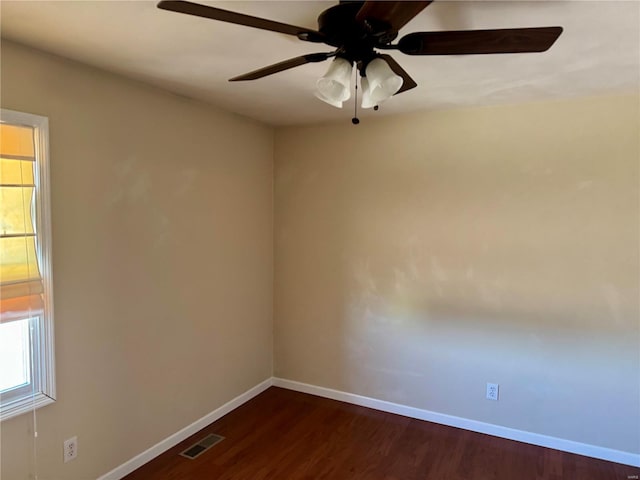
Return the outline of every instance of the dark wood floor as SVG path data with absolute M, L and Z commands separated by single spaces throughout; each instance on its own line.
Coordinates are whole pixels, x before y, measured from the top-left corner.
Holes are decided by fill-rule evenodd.
M 640 474 L 640 469 L 466 431 L 277 388 L 271 388 L 198 433 L 127 476 L 124 480 L 317 480 L 554 480 L 627 480 Z M 177 454 L 210 432 L 227 438 L 194 460 L 183 458 Z

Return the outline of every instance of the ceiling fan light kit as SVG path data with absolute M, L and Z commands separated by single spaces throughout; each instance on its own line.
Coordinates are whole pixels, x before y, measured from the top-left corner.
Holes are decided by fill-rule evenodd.
M 414 32 L 404 36 L 394 43 L 400 29 L 430 4 L 433 0 L 419 1 L 343 1 L 323 11 L 318 18 L 318 30 L 283 23 L 181 0 L 161 0 L 157 6 L 161 9 L 294 36 L 303 41 L 313 43 L 323 43 L 336 49 L 332 51 L 313 53 L 286 60 L 230 79 L 234 81 L 254 80 L 309 63 L 321 62 L 335 56 L 326 74 L 317 81 L 315 96 L 328 104 L 341 108 L 344 101 L 351 97 L 350 87 L 353 65 L 360 72 L 362 91 L 362 108 L 372 108 L 393 96 L 414 88 L 417 84 L 405 70 L 388 54 L 381 54 L 377 50 L 397 50 L 406 55 L 454 55 L 543 52 L 551 47 L 563 31 L 562 27 L 519 28 L 480 30 L 424 32 Z
M 362 101 L 362 108 L 372 108 L 395 95 L 402 88 L 403 80 L 401 76 L 395 74 L 386 61 L 379 56 L 369 61 L 365 68 L 360 71 L 365 74 L 361 77 Z M 342 108 L 342 103 L 351 97 L 351 81 L 353 66 L 352 62 L 342 57 L 336 57 L 332 62 L 326 74 L 317 81 L 315 96 L 326 103 L 338 108 Z

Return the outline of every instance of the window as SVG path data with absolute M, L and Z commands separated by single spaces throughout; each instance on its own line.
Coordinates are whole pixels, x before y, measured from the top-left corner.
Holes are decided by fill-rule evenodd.
M 0 113 L 0 419 L 4 420 L 55 401 L 52 291 L 48 162 L 48 119 L 44 117 L 2 109 Z

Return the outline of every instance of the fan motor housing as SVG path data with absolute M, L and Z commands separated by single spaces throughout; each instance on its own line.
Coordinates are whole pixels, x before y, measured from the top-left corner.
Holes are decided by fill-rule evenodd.
M 356 16 L 361 7 L 363 2 L 345 2 L 334 6 L 322 12 L 318 18 L 318 29 L 325 37 L 324 42 L 328 44 L 342 49 L 345 56 L 355 61 L 372 54 L 376 46 L 388 44 L 398 35 L 387 22 L 366 20 L 362 22 L 356 21 Z

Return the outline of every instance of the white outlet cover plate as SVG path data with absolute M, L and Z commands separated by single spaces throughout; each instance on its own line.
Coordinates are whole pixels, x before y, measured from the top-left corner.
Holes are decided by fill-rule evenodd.
M 78 443 L 77 436 L 68 439 L 64 441 L 64 451 L 63 453 L 64 463 L 74 460 L 77 456 L 78 451 Z
M 495 383 L 487 383 L 486 386 L 486 398 L 490 400 L 494 400 L 497 401 L 499 396 L 499 384 Z

